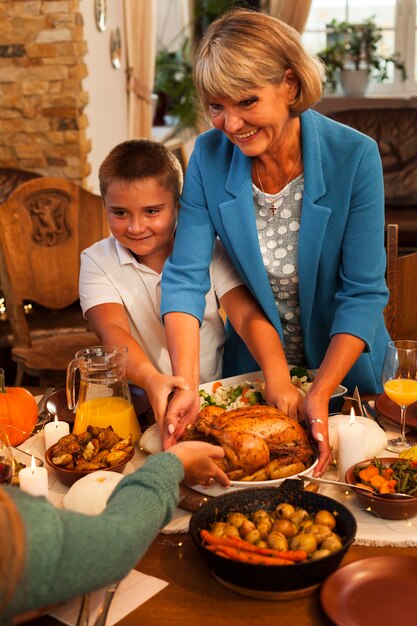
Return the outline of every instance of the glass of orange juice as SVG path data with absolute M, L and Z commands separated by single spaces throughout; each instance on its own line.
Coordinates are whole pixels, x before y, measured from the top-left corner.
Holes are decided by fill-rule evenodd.
M 407 340 L 398 340 L 389 342 L 386 353 L 383 366 L 382 378 L 385 394 L 400 407 L 401 413 L 400 425 L 401 429 L 400 436 L 389 440 L 385 449 L 398 453 L 416 444 L 408 440 L 405 435 L 406 421 L 406 410 L 409 405 L 417 401 L 417 341 Z

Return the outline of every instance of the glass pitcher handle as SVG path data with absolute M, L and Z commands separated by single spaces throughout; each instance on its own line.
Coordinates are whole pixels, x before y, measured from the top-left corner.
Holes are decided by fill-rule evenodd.
M 75 375 L 78 368 L 78 359 L 73 359 L 68 365 L 67 369 L 66 378 L 66 390 L 67 402 L 69 409 L 74 409 L 76 404 L 75 393 Z

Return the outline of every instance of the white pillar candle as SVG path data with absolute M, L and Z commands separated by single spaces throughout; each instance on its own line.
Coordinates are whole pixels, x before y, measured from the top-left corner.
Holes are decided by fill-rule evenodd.
M 356 422 L 355 415 L 352 407 L 351 411 L 349 424 L 345 424 L 338 426 L 337 432 L 338 440 L 338 476 L 340 481 L 345 481 L 345 475 L 347 470 L 354 464 L 364 460 L 365 454 L 364 425 Z
M 48 450 L 52 446 L 56 444 L 60 438 L 64 436 L 69 435 L 69 425 L 67 422 L 59 421 L 58 420 L 57 416 L 55 416 L 55 420 L 46 424 L 44 428 L 45 444 L 45 449 Z
M 22 490 L 34 496 L 43 496 L 47 497 L 48 493 L 48 473 L 45 467 L 37 467 L 35 461 L 35 459 L 32 455 L 31 467 L 26 467 L 19 471 L 19 482 L 21 490 Z

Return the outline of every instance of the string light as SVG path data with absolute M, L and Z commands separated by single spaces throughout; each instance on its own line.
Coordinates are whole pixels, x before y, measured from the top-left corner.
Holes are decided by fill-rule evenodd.
M 0 297 L 0 321 L 7 321 L 7 311 L 6 302 L 4 297 Z M 33 311 L 33 307 L 32 303 L 28 303 L 23 305 L 24 312 L 27 316 L 34 312 Z

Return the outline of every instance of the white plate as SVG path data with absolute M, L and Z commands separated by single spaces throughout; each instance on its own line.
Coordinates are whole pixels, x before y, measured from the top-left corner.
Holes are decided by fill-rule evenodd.
M 209 487 L 204 487 L 200 485 L 189 485 L 190 488 L 202 494 L 212 496 L 218 496 L 235 490 L 252 488 L 271 487 L 278 486 L 285 480 L 293 478 L 299 475 L 307 476 L 312 474 L 314 468 L 318 462 L 317 458 L 312 465 L 302 472 L 299 472 L 295 475 L 289 476 L 284 478 L 265 481 L 254 481 L 250 482 L 238 481 L 231 481 L 230 487 L 223 487 L 217 484 L 215 484 Z

